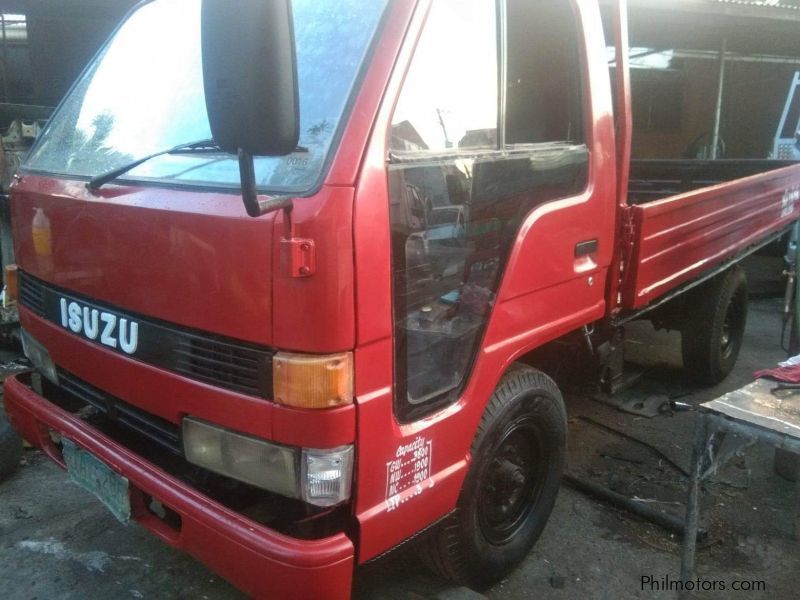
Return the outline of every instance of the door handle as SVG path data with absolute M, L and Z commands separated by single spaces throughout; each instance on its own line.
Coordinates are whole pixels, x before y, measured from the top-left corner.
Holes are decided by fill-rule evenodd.
M 575 257 L 580 257 L 596 253 L 598 249 L 598 239 L 589 240 L 580 242 L 575 246 Z

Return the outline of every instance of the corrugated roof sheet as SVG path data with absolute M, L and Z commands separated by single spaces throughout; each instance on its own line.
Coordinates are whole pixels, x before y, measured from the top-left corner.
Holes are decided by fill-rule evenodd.
M 749 6 L 760 6 L 765 8 L 794 10 L 800 10 L 800 0 L 716 0 L 716 2 L 724 4 L 733 4 Z

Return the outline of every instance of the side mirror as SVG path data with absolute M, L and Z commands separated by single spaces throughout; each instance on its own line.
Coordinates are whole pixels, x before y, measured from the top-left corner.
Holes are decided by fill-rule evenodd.
M 222 150 L 239 155 L 243 197 L 249 215 L 258 216 L 286 206 L 286 200 L 260 202 L 257 198 L 253 156 L 284 156 L 296 151 L 300 132 L 297 68 L 291 0 L 239 0 L 235 3 L 225 0 L 203 0 L 201 14 L 203 76 L 207 111 L 213 138 Z

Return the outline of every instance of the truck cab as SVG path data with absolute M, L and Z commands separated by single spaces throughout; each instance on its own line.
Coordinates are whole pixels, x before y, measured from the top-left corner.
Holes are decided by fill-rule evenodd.
M 210 566 L 246 593 L 260 597 L 349 597 L 354 568 L 418 536 L 442 573 L 471 586 L 489 585 L 522 559 L 542 532 L 557 494 L 566 444 L 566 413 L 558 387 L 535 363 L 534 353 L 552 342 L 614 335 L 617 317 L 650 304 L 635 277 L 662 277 L 665 289 L 697 283 L 700 272 L 687 268 L 675 276 L 633 267 L 640 253 L 623 199 L 627 192 L 624 128 L 615 117 L 600 8 L 595 1 L 507 0 L 289 1 L 243 2 L 223 43 L 211 34 L 227 7 L 221 0 L 153 0 L 141 3 L 123 22 L 68 94 L 24 163 L 12 191 L 12 208 L 23 341 L 37 373 L 5 380 L 6 406 L 14 426 L 112 509 L 120 520 L 137 522 Z M 797 197 L 785 198 L 798 173 L 782 171 L 765 185 L 751 239 L 726 229 L 725 239 L 760 241 L 783 231 L 797 216 Z M 266 45 L 252 19 L 266 9 L 286 20 L 272 39 L 282 68 L 264 53 L 239 51 Z M 265 84 L 263 63 L 296 88 L 296 106 L 285 89 Z M 291 142 L 280 150 L 252 133 L 271 129 Z M 722 241 L 708 268 L 745 249 Z M 277 122 L 250 118 L 264 111 L 298 117 Z M 241 145 L 220 134 L 235 128 Z M 247 71 L 262 85 L 244 86 Z

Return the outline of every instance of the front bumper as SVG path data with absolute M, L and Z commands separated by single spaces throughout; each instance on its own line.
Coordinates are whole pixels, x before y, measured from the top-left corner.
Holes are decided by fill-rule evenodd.
M 298 540 L 269 529 L 217 503 L 104 435 L 79 419 L 43 398 L 24 383 L 21 375 L 6 378 L 4 385 L 5 408 L 11 423 L 28 442 L 40 449 L 64 469 L 62 454 L 50 435 L 53 431 L 70 440 L 106 463 L 130 481 L 133 519 L 167 543 L 192 555 L 247 594 L 259 598 L 349 598 L 354 566 L 354 545 L 344 533 L 318 540 Z M 154 498 L 180 516 L 182 522 L 177 530 L 146 509 L 145 495 Z

